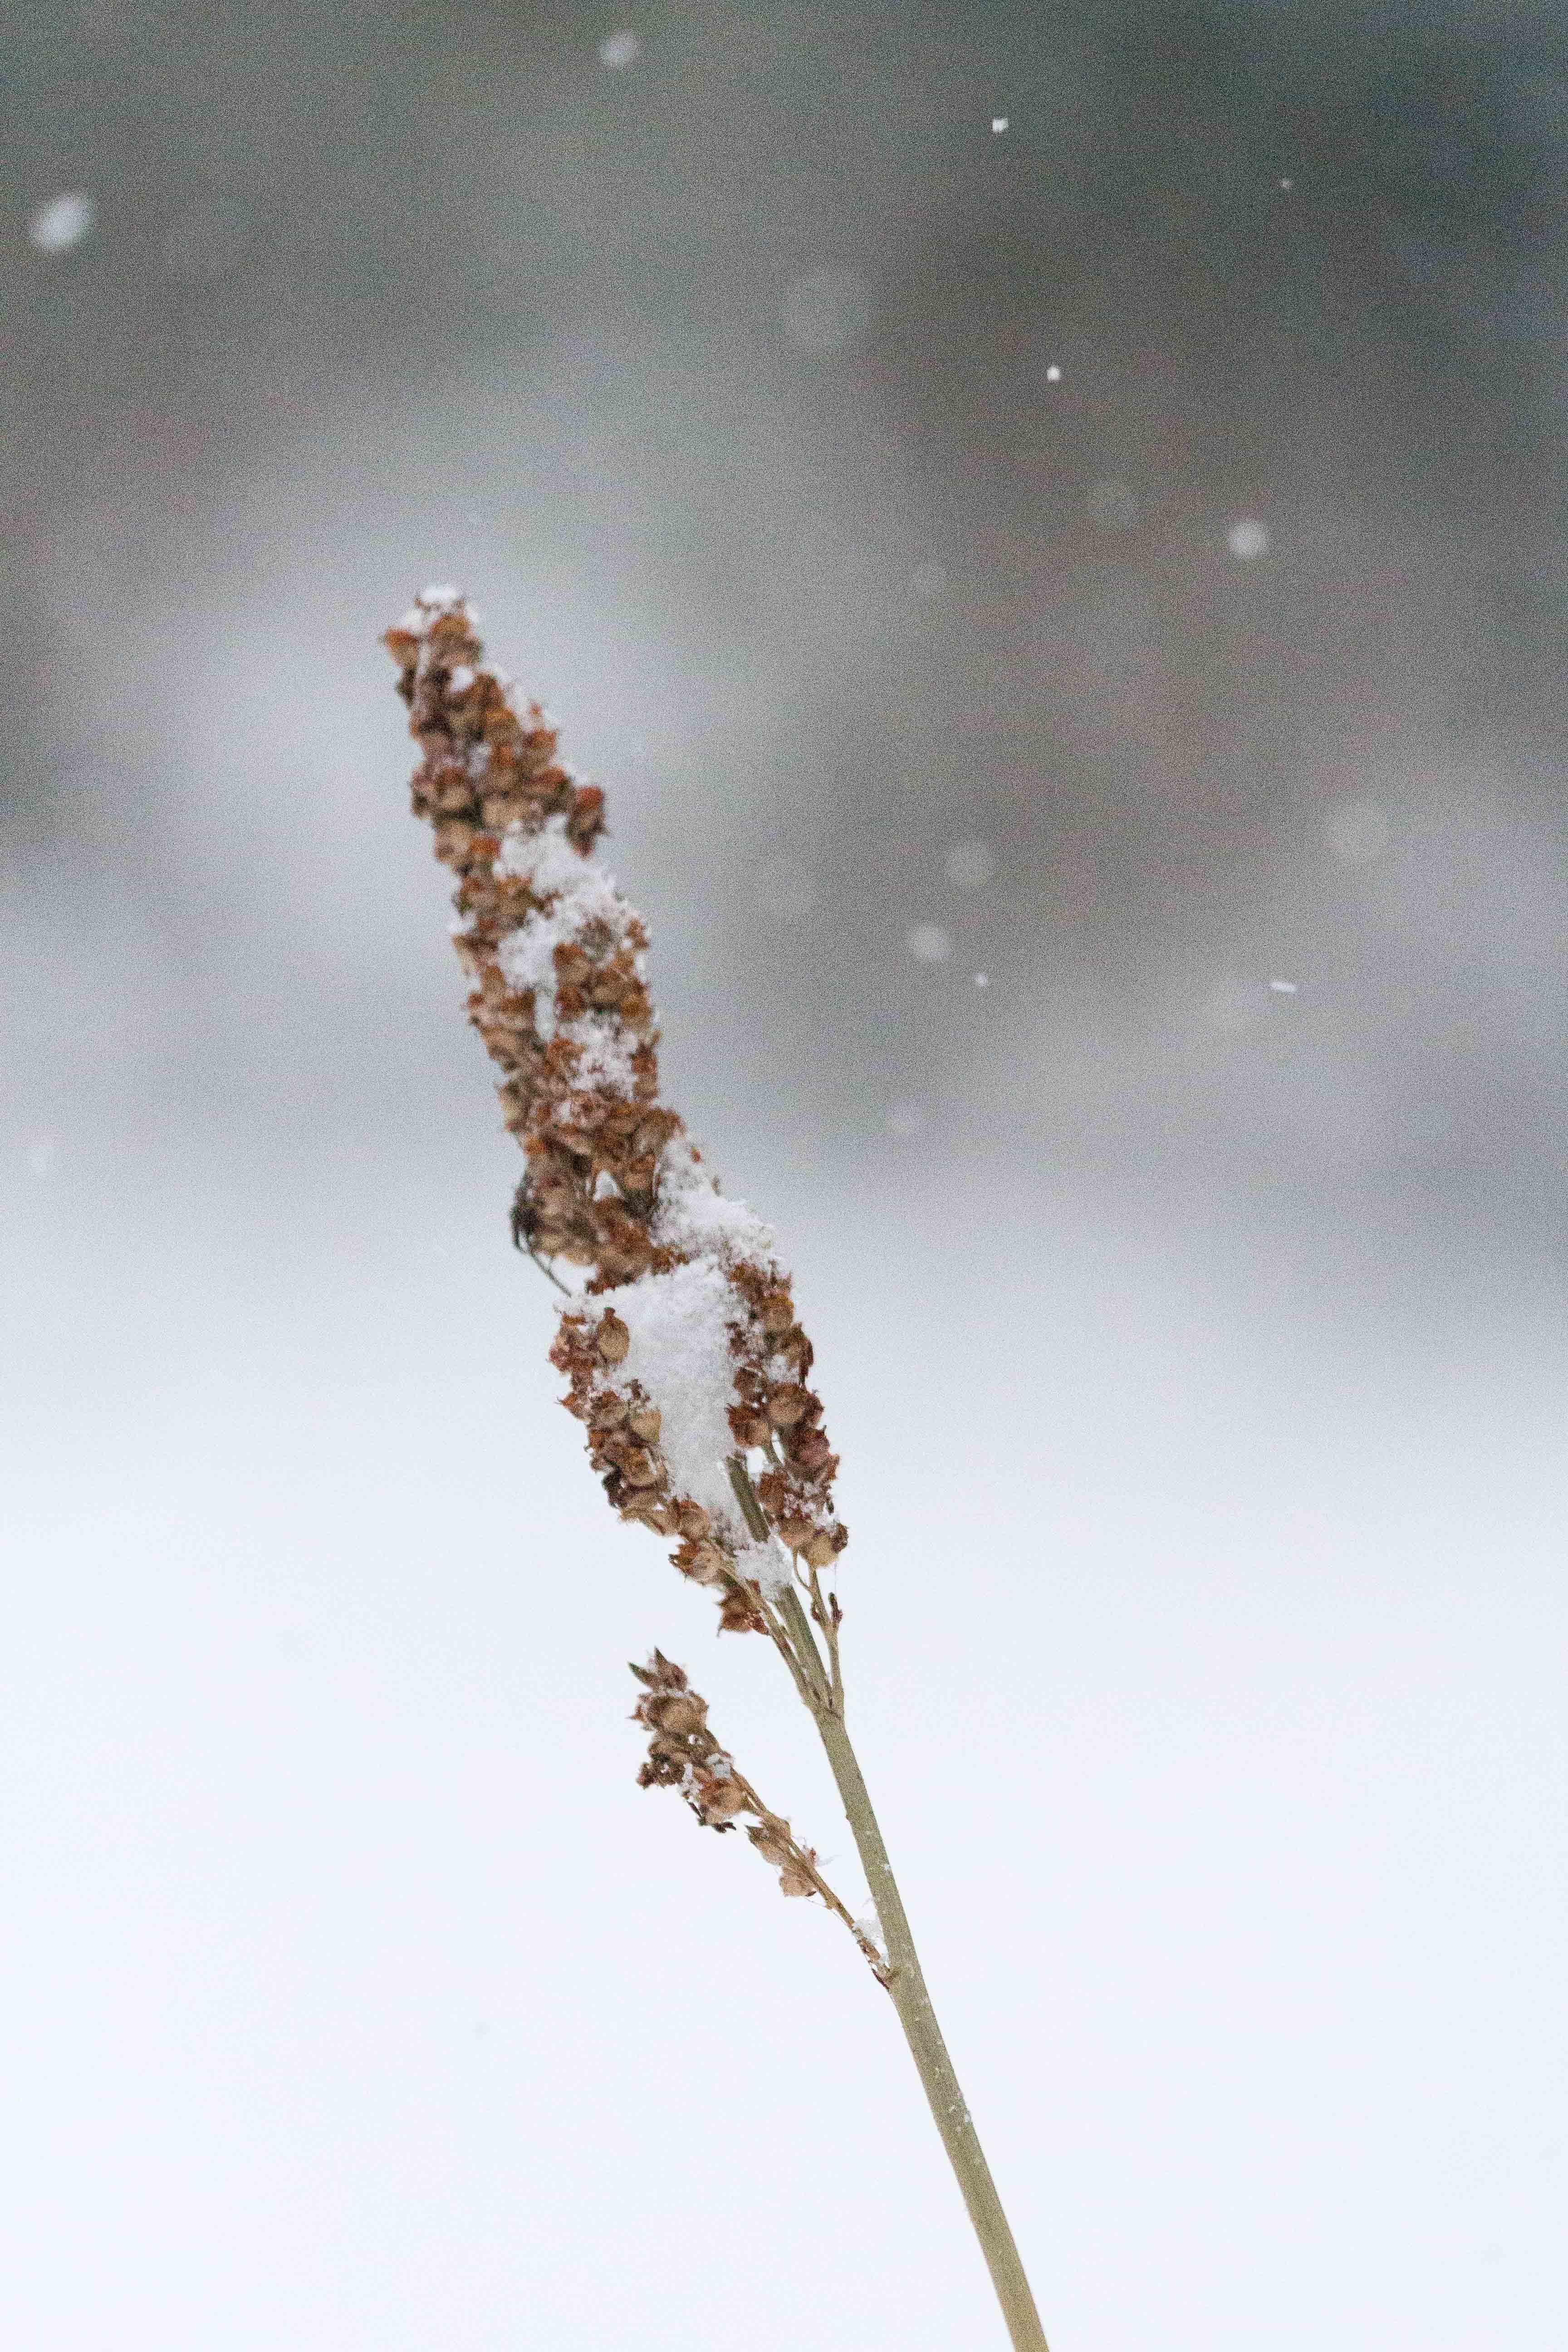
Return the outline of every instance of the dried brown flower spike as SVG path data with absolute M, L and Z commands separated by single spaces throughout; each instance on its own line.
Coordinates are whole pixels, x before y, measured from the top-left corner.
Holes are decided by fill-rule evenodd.
M 588 1454 L 615 1510 L 671 1541 L 674 1565 L 718 1597 L 720 1630 L 768 1634 L 821 1736 L 868 1882 L 886 1948 L 827 1886 L 814 1853 L 759 1799 L 707 1726 L 707 1705 L 658 1651 L 643 1669 L 637 1720 L 650 1733 L 642 1784 L 679 1787 L 700 1822 L 722 1832 L 748 1816 L 748 1836 L 790 1896 L 820 1898 L 845 1921 L 893 2000 L 1018 2352 L 1047 2352 L 1029 2287 L 934 2016 L 880 1832 L 845 1725 L 838 1597 L 823 1583 L 847 1541 L 831 1492 L 837 1465 L 809 1379 L 814 1358 L 767 1226 L 719 1191 L 677 1116 L 658 1102 L 658 1033 L 646 984 L 647 929 L 592 856 L 604 826 L 604 795 L 556 759 L 556 732 L 536 702 L 520 708 L 483 658 L 471 612 L 456 589 L 428 588 L 386 638 L 422 756 L 413 782 L 413 810 L 433 826 L 437 856 L 457 873 L 455 944 L 473 983 L 468 1014 L 499 1069 L 503 1121 L 525 1151 L 512 1234 L 569 1294 L 551 1358 L 569 1382 L 564 1402 L 584 1425 Z M 573 1290 L 555 1269 L 577 1270 Z
M 820 1573 L 847 1541 L 831 1498 L 837 1462 L 822 1426 L 822 1401 L 805 1382 L 813 1359 L 767 1226 L 719 1192 L 676 1115 L 658 1103 L 657 1030 L 644 977 L 647 929 L 608 876 L 590 861 L 604 824 L 603 797 L 556 759 L 556 735 L 537 702 L 515 711 L 501 679 L 485 667 L 471 614 L 455 590 L 429 589 L 386 638 L 424 756 L 413 782 L 413 810 L 434 824 L 437 856 L 457 870 L 455 945 L 474 982 L 468 1015 L 500 1069 L 503 1118 L 527 1155 L 513 1230 L 540 1260 L 581 1268 L 585 1277 L 552 1351 L 610 1501 L 622 1516 L 678 1539 L 674 1564 L 720 1593 L 725 1630 L 767 1629 L 751 1588 L 774 1593 L 789 1576 L 771 1536 Z M 767 1525 L 759 1539 L 738 1511 L 725 1462 L 738 1449 L 763 1456 L 753 1486 Z

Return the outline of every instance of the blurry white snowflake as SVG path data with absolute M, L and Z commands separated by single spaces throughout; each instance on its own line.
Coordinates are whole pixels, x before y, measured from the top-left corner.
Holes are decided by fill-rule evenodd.
M 783 322 L 787 339 L 797 350 L 818 354 L 847 349 L 862 335 L 870 315 L 871 291 L 868 279 L 849 268 L 826 268 L 797 278 L 787 289 L 783 305 Z
M 1005 132 L 1009 126 L 1009 119 L 1004 115 L 992 118 L 991 128 L 993 135 L 999 135 Z
M 1270 542 L 1268 531 L 1262 523 L 1254 519 L 1247 518 L 1238 520 L 1227 533 L 1227 544 L 1232 554 L 1244 561 L 1250 561 L 1260 557 L 1268 551 Z
M 1061 382 L 1062 371 L 1059 364 L 1052 363 L 1046 368 L 1046 381 L 1049 383 L 1056 383 Z
M 634 63 L 641 53 L 641 43 L 637 34 L 628 29 L 622 29 L 609 35 L 599 44 L 597 53 L 601 62 L 613 70 L 623 69 Z
M 916 959 L 923 962 L 935 963 L 949 961 L 952 951 L 952 942 L 947 931 L 939 925 L 928 923 L 912 927 L 906 934 L 906 945 Z
M 32 215 L 28 229 L 29 239 L 37 250 L 50 255 L 65 252 L 78 245 L 89 234 L 96 221 L 96 206 L 90 195 L 80 190 L 64 193 L 40 207 Z
M 995 869 L 994 857 L 988 845 L 981 840 L 973 839 L 957 843 L 946 853 L 945 868 L 949 879 L 959 887 L 980 888 L 993 878 Z

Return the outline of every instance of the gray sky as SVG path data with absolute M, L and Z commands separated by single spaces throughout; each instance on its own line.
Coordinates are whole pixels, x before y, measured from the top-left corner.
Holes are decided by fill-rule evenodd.
M 551 1295 L 505 1237 L 515 1167 L 471 1034 L 379 632 L 433 578 L 472 591 L 496 660 L 559 717 L 566 755 L 609 791 L 608 865 L 651 923 L 668 1093 L 731 1186 L 779 1226 L 840 1453 L 852 1717 L 956 2060 L 1058 2352 L 1561 2352 L 1563 1772 L 1564 269 L 1568 82 L 1547 7 L 553 8 L 91 3 L 5 15 L 0 1254 L 5 1298 L 4 2068 L 11 2168 L 0 2321 L 31 2352 L 971 2351 L 1002 2331 L 891 2013 L 841 1933 L 636 1777 L 628 1660 L 657 1643 L 689 1666 L 744 1769 L 858 1888 L 829 1782 L 780 1672 L 605 1510 L 547 1363 Z

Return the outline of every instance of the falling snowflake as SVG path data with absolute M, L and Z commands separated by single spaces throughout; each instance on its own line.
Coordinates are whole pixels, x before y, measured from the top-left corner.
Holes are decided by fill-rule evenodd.
M 1249 518 L 1238 520 L 1227 533 L 1227 544 L 1232 554 L 1243 561 L 1252 561 L 1267 553 L 1270 543 L 1269 533 L 1262 522 Z
M 1004 115 L 992 118 L 991 128 L 993 135 L 999 135 L 1005 132 L 1009 126 L 1009 119 Z
M 1062 370 L 1058 364 L 1053 363 L 1046 368 L 1046 381 L 1049 383 L 1060 383 L 1062 375 Z
M 634 63 L 641 53 L 641 43 L 637 34 L 628 29 L 623 29 L 609 35 L 599 45 L 597 53 L 601 62 L 613 70 L 623 69 Z
M 96 206 L 90 195 L 82 191 L 71 191 L 59 195 L 33 213 L 28 230 L 29 239 L 37 250 L 52 255 L 66 252 L 86 239 L 96 221 Z
M 933 964 L 949 961 L 952 951 L 952 942 L 947 931 L 939 925 L 929 923 L 912 927 L 906 934 L 906 944 L 910 951 L 921 961 Z

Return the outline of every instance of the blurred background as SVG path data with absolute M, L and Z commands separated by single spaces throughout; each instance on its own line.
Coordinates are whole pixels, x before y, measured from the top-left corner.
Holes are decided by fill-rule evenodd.
M 4 25 L 3 1267 L 5 2338 L 33 2352 L 968 2351 L 1002 2341 L 987 2284 L 890 2011 L 841 1932 L 636 1776 L 628 1660 L 657 1643 L 689 1665 L 743 1769 L 861 1891 L 810 1728 L 762 1643 L 713 1640 L 711 1607 L 605 1511 L 547 1363 L 552 1295 L 507 1242 L 515 1168 L 447 937 L 446 880 L 405 809 L 410 748 L 377 635 L 429 580 L 473 593 L 495 658 L 559 718 L 566 756 L 610 793 L 609 866 L 651 922 L 668 1096 L 794 1265 L 842 1470 L 851 1717 L 955 2056 L 1058 2352 L 1562 2352 L 1563 1775 L 1564 366 L 1568 104 L 1559 10 L 1491 0 L 877 7 L 30 0 Z

